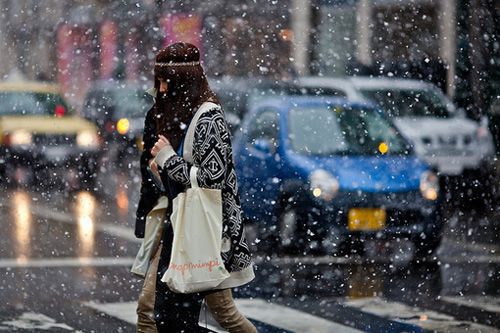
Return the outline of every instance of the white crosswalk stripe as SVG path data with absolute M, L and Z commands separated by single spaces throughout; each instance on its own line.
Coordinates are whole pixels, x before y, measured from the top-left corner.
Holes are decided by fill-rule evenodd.
M 417 307 L 412 307 L 402 303 L 390 301 L 377 297 L 371 298 L 349 299 L 342 301 L 343 304 L 357 309 L 361 311 L 379 316 L 391 320 L 403 322 L 411 324 L 430 330 L 441 332 L 453 332 L 457 333 L 466 332 L 497 332 L 496 329 L 470 322 L 458 321 L 455 317 L 445 314 Z
M 332 332 L 341 333 L 353 333 L 361 331 L 297 310 L 268 302 L 262 299 L 236 299 L 235 301 L 239 310 L 247 317 L 275 327 L 299 333 L 328 333 Z M 137 319 L 136 310 L 137 302 L 109 303 L 86 302 L 85 305 L 98 311 L 135 325 Z M 209 328 L 217 332 L 225 332 L 225 331 L 212 325 L 208 325 Z M 205 326 L 203 321 L 202 325 Z
M 352 333 L 361 331 L 349 327 L 332 322 L 327 320 L 298 310 L 268 302 L 262 299 L 238 299 L 235 301 L 239 310 L 246 316 L 293 332 L 312 333 L 328 333 L 332 332 L 343 333 Z
M 18 316 L 13 318 L 9 320 L 0 321 L 0 331 L 10 331 L 8 332 L 23 330 L 29 330 L 46 331 L 50 332 L 56 329 L 78 333 L 82 331 L 75 331 L 72 327 L 67 325 L 63 323 L 59 323 L 55 320 L 45 315 L 40 313 L 30 312 L 24 312 Z
M 356 310 L 375 315 L 384 319 L 406 323 L 434 331 L 449 332 L 500 332 L 494 328 L 475 323 L 462 321 L 451 315 L 416 307 L 412 307 L 400 302 L 389 301 L 379 297 L 351 299 L 342 298 L 337 301 Z M 273 326 L 295 332 L 313 333 L 332 332 L 359 332 L 358 330 L 294 309 L 268 302 L 262 299 L 236 299 L 237 305 L 241 312 L 248 317 Z M 105 258 L 60 258 L 20 260 L 16 259 L 0 259 L 0 268 L 23 267 L 44 267 L 115 266 L 130 266 L 133 261 L 131 257 L 121 258 L 103 257 Z M 84 305 L 134 325 L 137 319 L 135 312 L 136 302 L 108 303 L 89 302 Z M 453 304 L 462 305 L 486 311 L 500 313 L 500 302 L 497 297 L 475 296 L 458 297 L 454 296 L 442 296 L 439 300 Z M 275 265 L 304 264 L 352 264 L 357 262 L 350 259 L 326 256 L 324 257 L 304 257 L 274 258 L 268 262 Z M 101 232 L 138 244 L 142 241 L 135 238 L 131 228 L 111 223 L 100 223 L 95 226 Z M 76 220 L 69 213 L 55 212 L 48 207 L 38 206 L 32 209 L 33 214 L 63 223 L 75 224 Z M 500 256 L 492 255 L 475 255 L 473 262 L 478 263 L 500 263 Z M 472 258 L 464 256 L 445 256 L 446 261 L 454 263 L 468 263 Z M 257 257 L 255 261 L 258 265 L 269 260 Z M 474 244 L 478 251 L 487 249 L 482 245 Z M 225 332 L 212 326 L 212 330 L 219 332 Z
M 124 266 L 130 266 L 134 263 L 134 258 L 128 257 L 123 257 L 119 258 L 115 257 L 64 257 L 60 258 L 54 257 L 52 258 L 45 258 L 41 259 L 33 258 L 0 259 L 0 268 L 31 268 L 64 267 L 82 267 L 86 266 L 99 267 Z
M 83 304 L 98 311 L 119 319 L 125 322 L 135 325 L 137 322 L 137 316 L 136 312 L 137 302 L 129 302 L 107 303 L 101 303 L 90 301 L 92 302 L 86 302 Z M 224 331 L 217 328 L 211 325 L 207 325 L 204 323 L 200 323 L 204 326 L 214 331 L 223 333 Z
M 125 239 L 131 242 L 137 243 L 141 243 L 142 239 L 135 238 L 134 231 L 132 228 L 110 223 L 99 222 L 95 225 L 97 229 L 108 234 Z M 54 220 L 58 222 L 75 225 L 77 221 L 71 214 L 64 212 L 55 211 L 50 207 L 42 205 L 36 205 L 31 208 L 33 214 L 43 218 Z
M 500 315 L 500 298 L 491 296 L 444 296 L 439 299 L 447 302 L 465 306 L 472 307 L 488 311 L 495 312 L 499 313 L 499 317 Z
M 89 302 L 85 302 L 84 305 L 99 311 L 106 314 L 114 317 L 131 324 L 135 324 L 137 321 L 137 316 L 136 312 L 137 302 L 129 302 L 107 303 L 102 303 L 91 301 Z

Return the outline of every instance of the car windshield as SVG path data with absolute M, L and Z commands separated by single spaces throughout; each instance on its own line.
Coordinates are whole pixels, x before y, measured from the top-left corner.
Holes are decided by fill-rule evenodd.
M 369 99 L 377 103 L 392 116 L 397 117 L 432 117 L 447 118 L 451 116 L 445 101 L 438 93 L 430 89 L 413 90 L 409 89 L 378 89 L 376 90 L 361 90 L 362 94 Z
M 233 113 L 239 117 L 243 117 L 247 106 L 269 96 L 281 96 L 285 95 L 298 94 L 298 92 L 287 86 L 267 86 L 263 85 L 261 86 L 248 87 L 247 89 L 236 89 L 229 87 L 220 87 L 216 86 L 215 91 L 224 108 L 225 111 Z
M 139 118 L 144 117 L 147 112 L 153 104 L 152 96 L 148 95 L 144 90 L 140 89 L 118 89 L 115 93 L 115 102 L 114 100 L 115 107 L 115 116 L 121 118 Z
M 293 150 L 299 153 L 307 155 L 333 155 L 337 154 L 360 155 L 395 154 L 407 154 L 409 149 L 406 142 L 398 133 L 394 127 L 382 114 L 371 108 L 331 107 L 299 108 L 291 110 L 289 120 L 291 145 Z
M 244 90 L 239 90 L 229 87 L 225 87 L 215 85 L 215 90 L 219 99 L 224 107 L 225 111 L 233 113 L 239 117 L 243 117 L 247 106 L 255 103 L 267 97 L 272 96 L 308 95 L 321 96 L 335 96 L 344 97 L 344 95 L 338 90 L 328 88 L 300 87 L 290 84 L 275 85 L 271 84 L 263 84 L 258 86 L 250 87 Z
M 58 94 L 46 93 L 22 92 L 0 92 L 0 115 L 54 115 L 56 112 L 67 113 L 68 108 L 64 100 Z

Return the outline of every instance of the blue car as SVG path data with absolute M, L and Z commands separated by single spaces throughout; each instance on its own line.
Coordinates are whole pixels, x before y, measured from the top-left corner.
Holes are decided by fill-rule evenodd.
M 262 99 L 250 109 L 234 139 L 234 157 L 240 186 L 241 204 L 246 217 L 257 225 L 257 237 L 281 252 L 306 253 L 310 250 L 319 249 L 336 251 L 357 244 L 362 244 L 365 239 L 380 240 L 404 239 L 414 244 L 415 256 L 423 257 L 433 253 L 440 243 L 442 226 L 438 211 L 440 199 L 438 178 L 427 165 L 417 158 L 408 142 L 398 132 L 390 120 L 379 110 L 368 104 L 352 103 L 342 99 L 310 96 L 306 97 L 289 97 Z

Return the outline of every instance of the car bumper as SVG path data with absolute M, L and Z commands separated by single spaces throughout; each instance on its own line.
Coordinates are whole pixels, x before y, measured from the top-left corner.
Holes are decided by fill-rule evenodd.
M 72 146 L 73 147 L 56 146 L 52 147 L 48 146 L 42 147 L 19 148 L 15 147 L 4 147 L 0 148 L 0 155 L 4 161 L 6 166 L 11 167 L 18 167 L 20 166 L 34 169 L 47 167 L 64 166 L 68 167 L 73 166 L 81 166 L 86 167 L 95 166 L 100 155 L 99 149 L 84 149 Z
M 443 176 L 457 176 L 462 174 L 467 171 L 472 170 L 482 171 L 485 167 L 488 169 L 492 168 L 494 161 L 493 156 L 485 158 L 482 156 L 440 156 L 432 155 L 434 156 L 422 155 L 423 160 L 436 170 Z
M 402 237 L 415 238 L 423 235 L 436 236 L 440 234 L 442 227 L 442 223 L 439 217 L 439 201 L 429 201 L 424 199 L 418 191 L 412 192 L 384 194 L 362 193 L 345 193 L 341 194 L 330 202 L 322 201 L 305 194 L 299 206 L 309 208 L 298 213 L 307 216 L 306 222 L 310 231 L 324 239 L 332 238 L 341 241 L 353 236 L 369 238 L 389 238 Z M 382 208 L 386 213 L 385 224 L 382 228 L 368 231 L 360 231 L 352 230 L 348 227 L 349 211 L 355 208 Z

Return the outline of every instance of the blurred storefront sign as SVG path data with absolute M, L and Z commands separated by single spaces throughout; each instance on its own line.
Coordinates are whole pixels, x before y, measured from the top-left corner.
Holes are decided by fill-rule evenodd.
M 113 72 L 116 68 L 118 61 L 117 55 L 118 47 L 117 35 L 118 31 L 117 26 L 115 22 L 110 20 L 106 20 L 101 26 L 100 31 L 99 41 L 100 49 L 100 79 L 107 79 L 112 78 Z
M 164 47 L 172 43 L 182 41 L 196 45 L 200 50 L 200 54 L 203 55 L 202 45 L 203 47 L 202 38 L 202 21 L 200 16 L 188 14 L 169 14 L 162 18 L 160 24 L 164 33 L 165 37 L 163 45 Z
M 110 79 L 136 81 L 143 75 L 145 69 L 140 67 L 144 62 L 144 49 L 139 49 L 138 46 L 141 34 L 136 26 L 130 26 L 128 30 L 123 30 L 123 24 L 117 20 L 107 19 L 101 22 L 95 22 L 81 25 L 75 24 L 64 24 L 59 26 L 57 32 L 57 79 L 68 101 L 74 106 L 79 109 L 92 82 L 97 79 L 106 80 Z
M 57 34 L 58 56 L 57 68 L 58 70 L 58 81 L 62 89 L 65 96 L 72 105 L 80 106 L 81 103 L 91 83 L 92 73 L 91 61 L 93 53 L 91 35 L 87 32 L 90 28 L 82 26 L 73 27 L 67 24 L 59 26 Z
M 140 36 L 135 32 L 130 33 L 127 41 L 125 44 L 125 65 L 126 79 L 130 81 L 137 81 L 141 73 L 140 62 L 141 64 L 141 56 L 140 52 L 138 48 L 138 41 Z
M 57 67 L 57 79 L 63 91 L 69 91 L 70 75 L 70 68 L 72 60 L 73 43 L 73 39 L 71 35 L 71 28 L 67 25 L 63 25 L 58 28 L 57 34 L 57 52 L 58 56 Z

